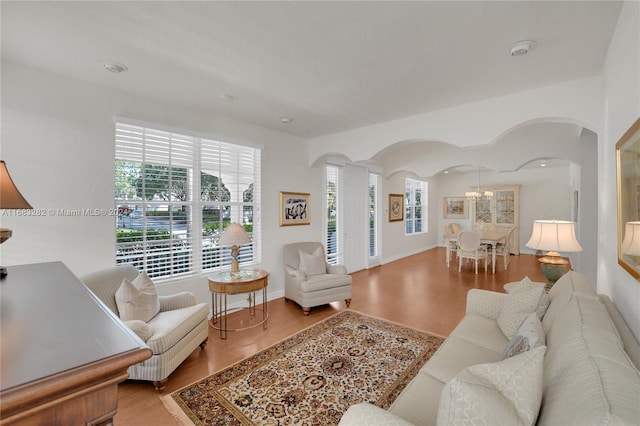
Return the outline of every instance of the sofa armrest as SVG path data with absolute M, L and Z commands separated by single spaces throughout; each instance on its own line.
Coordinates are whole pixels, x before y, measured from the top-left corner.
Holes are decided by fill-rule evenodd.
M 350 406 L 349 408 L 343 415 L 338 425 L 347 426 L 365 426 L 376 425 L 399 426 L 408 426 L 413 424 L 408 422 L 402 418 L 390 412 L 369 403 L 361 403 Z
M 467 294 L 466 314 L 473 313 L 491 319 L 497 319 L 502 309 L 503 304 L 507 294 L 497 292 L 479 289 L 471 289 Z
M 302 282 L 306 280 L 306 275 L 305 273 L 301 271 L 296 269 L 289 265 L 285 265 L 285 273 L 290 277 L 299 282 Z
M 147 324 L 143 321 L 139 320 L 127 320 L 129 321 L 124 321 L 127 326 L 145 343 L 148 341 L 152 334 L 151 330 Z
M 328 273 L 330 274 L 347 275 L 347 268 L 343 265 L 333 265 L 329 264 L 327 268 Z
M 160 310 L 161 312 L 173 310 L 193 306 L 197 303 L 194 295 L 190 292 L 181 292 L 172 295 L 164 296 L 159 296 L 160 306 Z

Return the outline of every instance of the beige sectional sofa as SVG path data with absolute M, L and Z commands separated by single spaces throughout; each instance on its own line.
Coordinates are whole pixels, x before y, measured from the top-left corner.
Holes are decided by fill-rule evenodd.
M 606 296 L 598 296 L 588 279 L 581 274 L 571 271 L 561 278 L 538 305 L 546 349 L 540 346 L 540 370 L 530 383 L 539 382 L 541 397 L 529 422 L 525 416 L 517 424 L 559 425 L 640 425 L 640 347 L 614 306 Z M 498 410 L 513 410 L 507 403 L 497 408 L 475 400 L 487 412 L 473 419 L 468 416 L 470 411 L 476 413 L 468 393 L 462 396 L 459 407 L 452 410 L 453 387 L 462 383 L 481 390 L 509 396 L 512 389 L 507 388 L 497 392 L 486 384 L 494 379 L 488 375 L 483 379 L 473 375 L 478 368 L 493 372 L 492 367 L 504 364 L 503 352 L 510 342 L 499 323 L 503 309 L 518 309 L 513 292 L 507 294 L 474 289 L 468 292 L 466 315 L 438 350 L 387 411 L 366 403 L 354 405 L 342 416 L 341 425 L 361 425 L 384 424 L 388 425 L 483 424 L 496 424 L 501 422 Z M 516 381 L 507 386 L 536 387 Z M 517 401 L 514 412 L 520 413 L 519 403 L 529 403 L 525 401 Z M 517 357 L 533 353 L 533 349 Z

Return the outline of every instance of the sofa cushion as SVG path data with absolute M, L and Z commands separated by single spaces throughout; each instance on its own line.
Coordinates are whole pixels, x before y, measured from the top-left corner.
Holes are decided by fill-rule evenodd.
M 594 296 L 597 296 L 597 294 L 587 277 L 574 271 L 569 271 L 558 280 L 548 292 L 550 303 L 546 313 L 542 321 L 544 332 L 548 333 L 549 329 L 555 320 L 558 314 L 562 311 L 563 307 L 569 300 L 573 293 L 577 293 Z
M 450 381 L 442 390 L 437 419 L 437 425 L 479 424 L 504 425 L 534 425 L 539 412 L 542 396 L 542 378 L 543 360 L 546 347 L 542 346 L 530 351 L 495 363 L 475 365 L 467 368 Z
M 299 270 L 305 273 L 305 275 L 310 276 L 325 274 L 327 273 L 327 269 L 324 256 L 323 248 L 319 246 L 314 252 L 310 254 L 302 250 L 299 250 L 300 261 L 300 265 Z
M 306 293 L 328 289 L 351 285 L 351 275 L 324 274 L 324 275 L 309 276 L 307 280 L 300 284 L 300 289 Z
M 509 339 L 511 339 L 525 319 L 538 308 L 543 298 L 544 288 L 537 286 L 525 289 L 519 289 L 517 285 L 513 291 L 508 294 L 504 302 L 502 310 L 497 318 L 497 322 L 504 335 Z
M 425 373 L 418 373 L 415 378 L 411 381 L 392 405 L 389 409 L 390 412 L 403 418 L 408 421 L 417 425 L 435 425 L 437 416 L 441 392 L 444 386 L 442 382 Z
M 473 343 L 478 346 L 497 353 L 497 361 L 500 355 L 509 342 L 509 341 L 499 327 L 496 320 L 487 318 L 481 315 L 473 314 L 466 314 L 450 335 L 467 341 Z
M 491 350 L 455 336 L 450 336 L 441 345 L 438 350 L 421 369 L 422 372 L 430 375 L 444 384 L 448 382 L 456 375 L 465 368 L 480 363 L 490 363 L 502 360 L 500 352 Z
M 160 312 L 148 323 L 152 333 L 147 342 L 154 355 L 164 353 L 173 346 L 199 324 L 206 320 L 209 312 L 207 303 L 200 303 L 190 307 Z
M 545 346 L 545 337 L 540 320 L 537 313 L 534 312 L 529 315 L 522 324 L 505 349 L 502 354 L 502 359 L 517 355 L 540 346 Z
M 581 293 L 573 293 L 563 307 L 546 336 L 548 347 L 547 354 L 545 358 L 543 402 L 538 424 L 543 425 L 568 424 L 640 424 L 640 407 L 638 400 L 640 393 L 640 374 L 624 351 L 617 331 L 603 304 L 595 297 Z M 552 305 L 556 301 L 552 298 Z
M 156 287 L 152 281 L 145 272 L 141 272 L 132 282 L 125 277 L 115 294 L 116 302 L 120 318 L 125 321 L 136 320 L 147 322 L 153 318 L 160 310 L 160 305 Z

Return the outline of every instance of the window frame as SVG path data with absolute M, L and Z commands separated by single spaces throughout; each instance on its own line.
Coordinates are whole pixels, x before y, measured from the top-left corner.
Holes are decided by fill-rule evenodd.
M 243 224 L 252 238 L 252 243 L 241 246 L 239 260 L 244 267 L 261 263 L 261 235 L 260 204 L 262 147 L 250 144 L 231 143 L 186 130 L 174 128 L 118 117 L 115 124 L 114 204 L 119 213 L 116 219 L 116 237 L 115 250 L 116 264 L 132 264 L 156 280 L 160 281 L 181 277 L 200 276 L 207 273 L 228 268 L 231 262 L 230 249 L 216 244 L 224 230 L 232 221 Z M 174 168 L 172 155 L 179 155 L 179 167 L 186 170 L 184 181 L 185 193 L 184 200 L 175 200 L 170 177 L 165 183 L 166 189 L 165 199 L 158 199 L 157 192 L 152 196 L 144 186 L 150 184 L 145 173 L 148 168 L 155 167 L 160 170 Z M 149 227 L 151 221 L 166 224 L 169 234 L 169 248 L 159 252 L 166 270 L 155 270 L 150 262 L 151 247 L 156 246 L 151 235 L 160 228 Z M 141 213 L 139 229 L 142 234 L 134 241 L 121 241 L 120 222 L 129 206 L 140 206 Z M 119 162 L 124 162 L 139 168 L 138 178 L 143 183 L 136 188 L 134 197 L 122 196 L 118 173 Z M 174 230 L 176 223 L 172 213 L 176 204 L 185 212 L 180 225 L 187 228 L 178 237 Z M 167 206 L 169 214 L 163 217 L 154 217 L 148 214 L 152 208 L 157 208 Z M 159 134 L 166 138 L 164 147 L 154 146 L 150 139 L 150 134 Z M 209 206 L 218 211 L 217 219 L 207 219 L 203 209 Z M 189 258 L 186 263 L 176 264 L 176 254 Z M 124 256 L 121 251 L 134 246 L 135 250 L 131 256 Z M 174 148 L 180 153 L 174 154 L 173 137 L 184 143 Z M 203 182 L 207 175 L 207 184 L 218 190 L 205 189 Z M 246 216 L 247 209 L 251 210 L 250 222 Z M 229 192 L 228 196 L 220 197 L 223 190 Z M 213 232 L 204 235 L 208 225 Z M 211 194 L 219 194 L 217 199 L 211 199 Z M 245 201 L 251 188 L 250 201 Z M 212 257 L 207 251 L 215 252 Z M 249 188 L 244 188 L 250 180 Z

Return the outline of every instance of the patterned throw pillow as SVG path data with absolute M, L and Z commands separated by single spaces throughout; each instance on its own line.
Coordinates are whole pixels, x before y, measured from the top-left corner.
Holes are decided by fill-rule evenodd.
M 517 355 L 535 348 L 541 346 L 545 345 L 545 337 L 541 322 L 536 313 L 534 312 L 529 315 L 522 324 L 505 349 L 502 354 L 502 359 L 504 359 Z
M 497 323 L 504 334 L 508 339 L 511 339 L 525 319 L 532 313 L 535 312 L 544 294 L 544 287 L 540 286 L 533 286 L 527 289 L 518 289 L 519 283 L 507 296 L 505 300 L 501 311 L 497 319 Z
M 510 293 L 529 290 L 541 286 L 533 283 L 528 276 L 519 282 L 514 286 Z M 543 318 L 550 303 L 550 299 L 548 295 L 545 290 L 542 295 L 538 304 L 536 311 L 540 320 Z
M 463 370 L 443 387 L 437 419 L 437 425 L 485 424 L 490 425 L 532 425 L 536 422 L 542 401 L 543 381 L 543 363 L 546 345 L 496 363 L 471 366 Z
M 311 255 L 299 249 L 300 265 L 299 269 L 303 272 L 308 276 L 319 275 L 327 273 L 325 260 L 323 251 L 322 247 L 318 247 Z
M 160 310 L 160 304 L 156 288 L 154 284 L 145 272 L 141 272 L 132 282 L 125 278 L 116 293 L 116 302 L 118 309 L 120 318 L 124 321 L 137 320 L 147 322 L 155 316 Z

